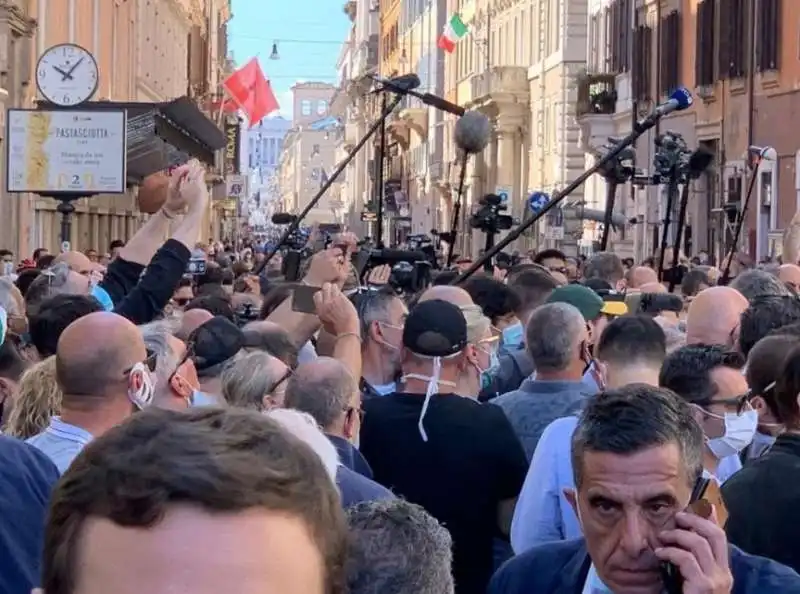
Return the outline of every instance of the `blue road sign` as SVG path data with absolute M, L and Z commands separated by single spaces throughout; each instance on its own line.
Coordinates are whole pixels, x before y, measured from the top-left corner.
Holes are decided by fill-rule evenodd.
M 528 199 L 528 204 L 529 208 L 534 215 L 539 213 L 550 203 L 550 196 L 544 192 L 536 191 L 531 194 Z

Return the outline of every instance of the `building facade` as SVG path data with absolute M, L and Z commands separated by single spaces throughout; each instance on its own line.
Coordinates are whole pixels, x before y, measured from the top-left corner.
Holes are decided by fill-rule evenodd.
M 15 49 L 10 55 L 20 62 L 13 78 L 25 78 L 24 89 L 10 106 L 31 107 L 38 98 L 36 86 L 31 77 L 37 60 L 49 47 L 61 43 L 76 43 L 93 53 L 99 65 L 99 85 L 93 100 L 128 101 L 164 101 L 186 95 L 200 98 L 218 88 L 227 45 L 225 26 L 230 17 L 229 0 L 32 0 L 28 3 L 29 13 L 24 19 L 21 7 L 9 9 L 18 16 L 8 22 L 36 22 L 29 50 L 15 39 Z M 135 189 L 124 195 L 103 195 L 79 201 L 72 219 L 70 244 L 75 249 L 94 249 L 105 251 L 113 239 L 126 240 L 134 234 L 142 220 L 136 206 Z M 60 243 L 60 218 L 54 201 L 30 195 L 5 195 L 4 189 L 0 189 L 0 212 L 10 216 L 0 216 L 0 230 L 4 237 L 13 237 L 12 243 L 20 254 L 29 253 L 38 246 L 58 250 Z M 0 6 L 0 23 L 4 23 L 2 10 Z
M 610 137 L 629 133 L 633 119 L 648 113 L 674 88 L 682 85 L 694 91 L 694 104 L 690 109 L 663 119 L 658 126 L 639 140 L 636 147 L 637 166 L 653 171 L 654 138 L 666 130 L 682 134 L 690 148 L 701 146 L 716 155 L 711 167 L 691 185 L 686 229 L 680 248 L 688 255 L 706 252 L 718 263 L 733 243 L 733 224 L 743 208 L 752 171 L 748 146 L 772 146 L 778 151 L 778 161 L 761 164 L 738 249 L 756 260 L 780 255 L 782 232 L 800 205 L 800 181 L 797 175 L 800 141 L 785 123 L 785 116 L 800 107 L 800 94 L 796 91 L 798 39 L 790 23 L 797 20 L 800 7 L 794 2 L 730 0 L 683 0 L 637 3 L 627 0 L 592 0 L 590 7 L 590 41 L 588 53 L 591 69 L 590 86 L 613 91 L 615 100 L 607 104 L 608 109 L 596 109 L 579 117 L 588 152 Z M 617 210 L 637 222 L 615 237 L 620 248 L 638 258 L 650 256 L 658 245 L 667 202 L 662 187 L 633 188 L 629 185 L 617 194 Z M 587 201 L 603 208 L 604 183 L 598 178 L 587 186 Z
M 367 132 L 377 114 L 378 102 L 376 96 L 369 93 L 372 83 L 365 75 L 377 72 L 379 51 L 379 4 L 373 0 L 350 0 L 344 6 L 344 11 L 351 22 L 351 28 L 347 38 L 342 45 L 337 62 L 338 85 L 332 99 L 331 114 L 341 122 L 336 153 L 336 162 L 343 161 Z M 373 223 L 362 221 L 362 214 L 372 208 L 373 198 L 375 194 L 373 157 L 375 136 L 373 143 L 369 143 L 356 154 L 343 172 L 341 182 L 338 186 L 338 200 L 344 223 L 361 237 L 374 235 Z
M 251 171 L 258 171 L 263 176 L 273 175 L 278 166 L 284 138 L 292 126 L 291 121 L 282 117 L 274 117 L 263 120 L 256 126 L 244 132 L 245 142 L 247 146 L 248 166 Z
M 330 106 L 336 89 L 334 85 L 317 82 L 296 83 L 292 88 L 294 112 L 293 125 L 285 137 L 279 163 L 278 176 L 281 210 L 297 214 L 304 209 L 326 181 L 334 168 L 340 122 L 330 114 Z M 325 194 L 304 220 L 306 224 L 335 222 L 336 218 L 337 200 L 335 194 Z

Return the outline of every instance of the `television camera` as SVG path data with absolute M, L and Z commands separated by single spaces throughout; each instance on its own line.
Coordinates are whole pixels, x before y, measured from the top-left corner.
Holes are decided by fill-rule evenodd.
M 488 194 L 479 200 L 479 208 L 470 218 L 469 223 L 471 228 L 479 230 L 489 235 L 493 235 L 501 231 L 511 229 L 513 222 L 513 218 L 508 215 L 499 214 L 507 210 L 507 205 L 502 203 L 502 198 L 496 194 Z

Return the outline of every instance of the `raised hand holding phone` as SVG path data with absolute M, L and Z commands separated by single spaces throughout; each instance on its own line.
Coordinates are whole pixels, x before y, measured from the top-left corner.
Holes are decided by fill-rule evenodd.
M 733 578 L 729 564 L 729 556 L 727 539 L 723 529 L 718 524 L 714 505 L 697 506 L 710 512 L 708 519 L 690 511 L 678 512 L 675 516 L 675 528 L 662 531 L 659 535 L 662 546 L 655 549 L 655 554 L 660 560 L 673 564 L 679 571 L 683 580 L 682 594 L 730 594 L 733 586 Z

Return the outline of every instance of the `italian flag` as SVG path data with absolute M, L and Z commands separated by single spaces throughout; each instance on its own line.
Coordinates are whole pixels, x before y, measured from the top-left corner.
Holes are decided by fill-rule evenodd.
M 446 25 L 443 32 L 439 37 L 437 45 L 447 53 L 451 53 L 455 50 L 456 43 L 468 33 L 468 29 L 458 14 L 454 14 Z

